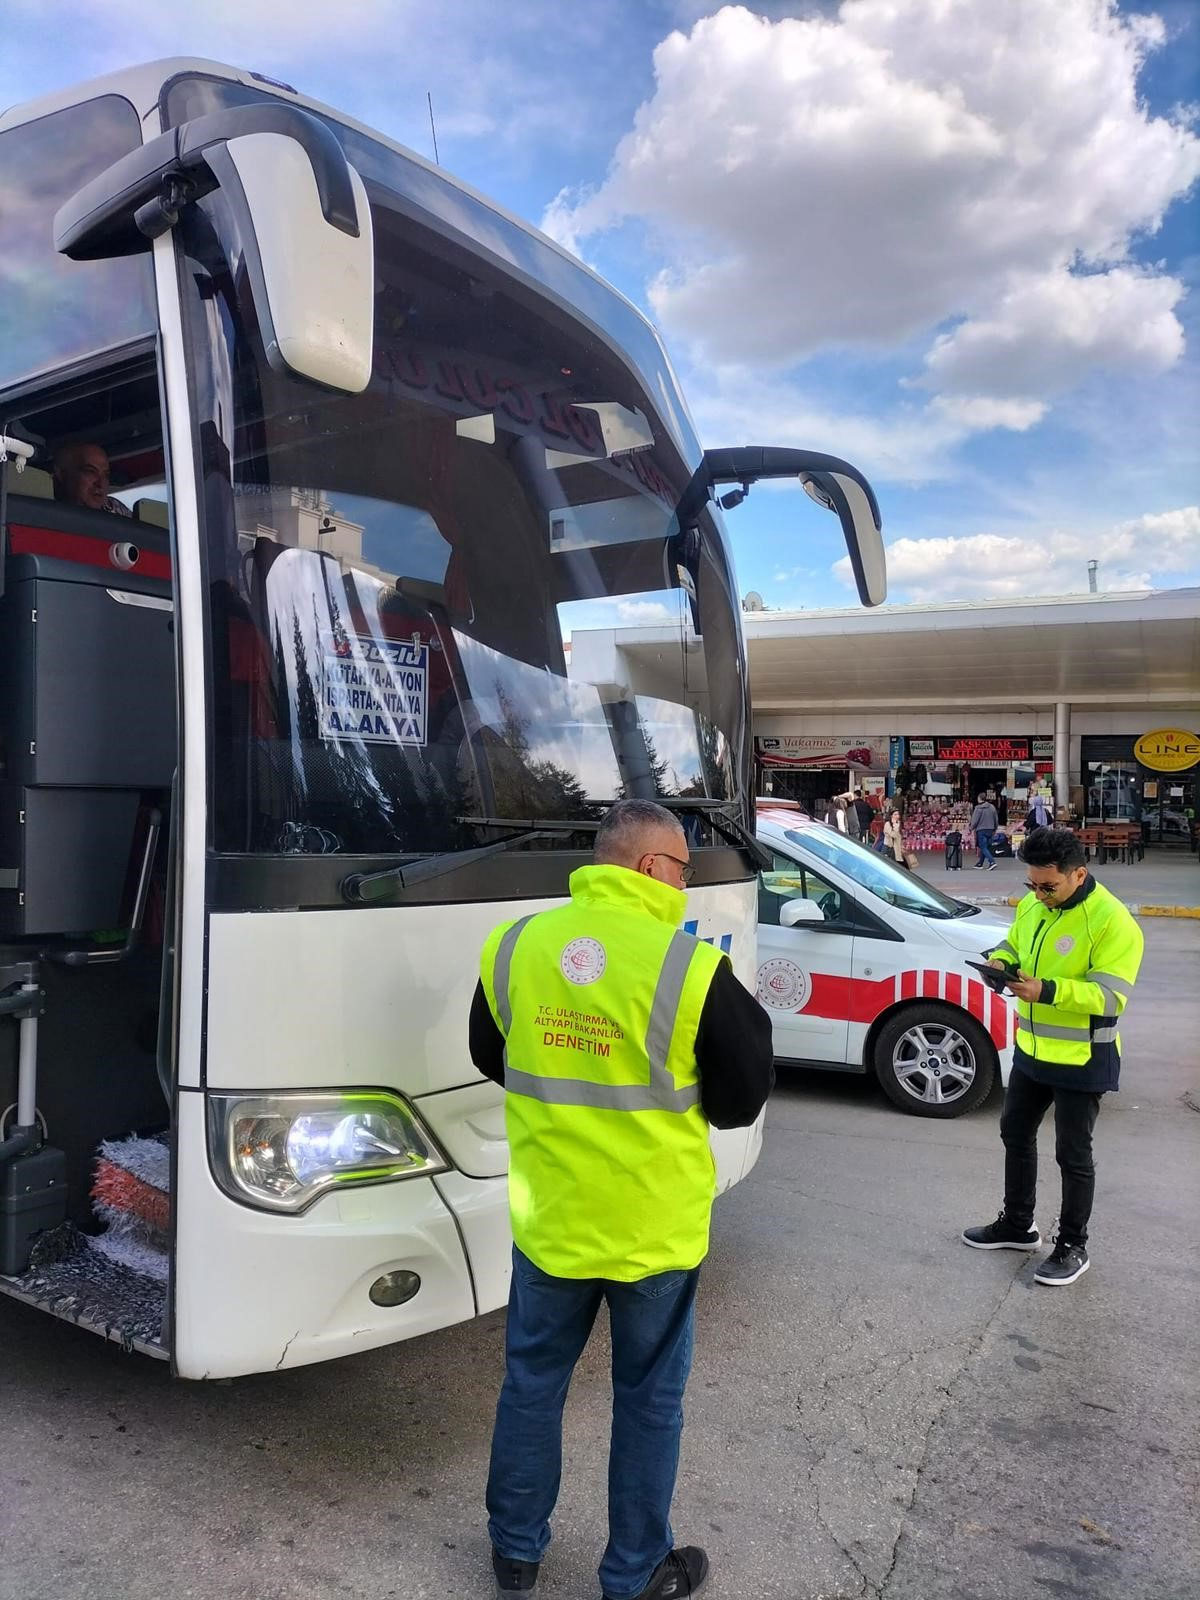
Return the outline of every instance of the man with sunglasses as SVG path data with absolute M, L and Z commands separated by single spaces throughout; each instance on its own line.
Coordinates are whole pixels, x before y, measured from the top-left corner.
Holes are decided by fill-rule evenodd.
M 1071 830 L 1045 827 L 1031 831 L 1020 854 L 1030 873 L 1008 937 L 989 953 L 991 965 L 1011 975 L 1007 987 L 1019 1001 L 1014 1060 L 1000 1124 L 1005 1154 L 1005 1204 L 995 1223 L 964 1230 L 963 1241 L 974 1248 L 1035 1250 L 1042 1241 L 1034 1220 L 1037 1170 L 1037 1130 L 1049 1105 L 1055 1107 L 1056 1155 L 1062 1178 L 1062 1203 L 1055 1247 L 1033 1274 L 1038 1284 L 1069 1285 L 1090 1268 L 1086 1238 L 1096 1182 L 1091 1139 L 1103 1094 L 1118 1090 L 1121 1045 L 1116 1025 L 1131 996 L 1143 955 L 1143 935 L 1130 911 L 1088 873 L 1083 847 Z
M 480 1072 L 506 1088 L 510 1210 L 514 1242 L 504 1381 L 497 1411 L 486 1500 L 498 1593 L 525 1594 L 535 1586 L 559 1489 L 563 1403 L 602 1301 L 609 1309 L 614 1397 L 609 1469 L 609 1541 L 598 1571 L 605 1600 L 686 1600 L 703 1587 L 709 1562 L 699 1546 L 675 1547 L 669 1514 L 676 1476 L 699 1266 L 707 1252 L 715 1175 L 708 1130 L 753 1124 L 773 1084 L 771 1022 L 720 951 L 680 930 L 692 868 L 687 838 L 674 815 L 649 801 L 625 800 L 611 806 L 596 835 L 594 863 L 571 874 L 569 903 L 499 926 L 485 943 L 470 1019 L 470 1053 Z

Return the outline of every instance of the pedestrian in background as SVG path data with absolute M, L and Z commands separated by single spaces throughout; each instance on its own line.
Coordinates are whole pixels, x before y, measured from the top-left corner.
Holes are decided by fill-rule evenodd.
M 480 1071 L 505 1087 L 513 1266 L 506 1339 L 506 1371 L 497 1411 L 486 1496 L 495 1575 L 501 1596 L 531 1591 L 547 1546 L 560 1481 L 563 1407 L 570 1379 L 603 1301 L 609 1307 L 612 1347 L 613 1415 L 609 1465 L 609 1541 L 598 1571 L 605 1600 L 685 1600 L 703 1586 L 709 1562 L 699 1546 L 675 1547 L 669 1513 L 677 1471 L 684 1389 L 692 1357 L 694 1303 L 701 1261 L 707 1253 L 715 1172 L 708 1131 L 753 1124 L 773 1084 L 771 1022 L 717 948 L 680 931 L 691 868 L 687 838 L 672 813 L 650 802 L 626 799 L 611 806 L 596 835 L 594 863 L 571 874 L 569 903 L 499 926 L 486 941 L 470 1021 L 470 1053 Z
M 1050 811 L 1044 796 L 1040 792 L 1034 794 L 1029 804 L 1028 811 L 1028 820 L 1030 828 L 1042 827 L 1051 825 Z
M 852 789 L 836 797 L 836 801 L 841 819 L 837 825 L 851 838 L 860 839 L 860 828 L 859 815 L 855 805 L 858 792 Z
M 902 834 L 902 822 L 900 810 L 894 808 L 884 825 L 883 836 L 886 849 L 899 864 L 906 865 L 906 860 Z
M 974 865 L 978 868 L 995 869 L 995 862 L 991 849 L 991 840 L 998 826 L 998 814 L 995 806 L 988 798 L 986 794 L 980 793 L 969 823 L 970 829 L 974 832 L 979 858 Z
M 876 819 L 876 812 L 874 806 L 865 797 L 861 788 L 855 788 L 852 805 L 858 822 L 858 835 L 862 843 L 869 845 L 871 840 L 871 831 L 872 825 Z
M 964 1230 L 963 1241 L 974 1248 L 1035 1250 L 1042 1241 L 1035 1222 L 1038 1128 L 1050 1104 L 1055 1107 L 1056 1157 L 1062 1176 L 1062 1204 L 1053 1251 L 1033 1274 L 1039 1284 L 1068 1285 L 1089 1269 L 1087 1242 L 1096 1181 L 1091 1139 L 1104 1093 L 1118 1090 L 1121 1059 L 1118 1022 L 1132 994 L 1143 954 L 1143 935 L 1131 912 L 1088 873 L 1083 846 L 1070 830 L 1043 828 L 1031 832 L 1021 853 L 1030 875 L 1010 933 L 990 954 L 991 965 L 1018 976 L 1009 987 L 1019 1003 L 1015 1053 L 1000 1125 L 1005 1152 L 1004 1205 L 995 1223 Z

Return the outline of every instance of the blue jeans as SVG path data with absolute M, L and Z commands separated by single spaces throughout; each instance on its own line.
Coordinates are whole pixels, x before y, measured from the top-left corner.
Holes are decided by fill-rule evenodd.
M 506 1373 L 498 1404 L 486 1497 L 492 1546 L 503 1558 L 540 1562 L 550 1541 L 549 1520 L 558 1496 L 561 1474 L 562 1411 L 573 1370 L 586 1344 L 602 1300 L 609 1306 L 612 1348 L 613 1414 L 608 1476 L 609 1540 L 598 1571 L 604 1596 L 617 1600 L 638 1595 L 675 1542 L 668 1515 L 676 1478 L 683 1416 L 682 1398 L 692 1359 L 695 1294 L 700 1270 L 666 1272 L 630 1283 L 599 1279 L 563 1279 L 546 1274 L 514 1246 L 506 1341 Z
M 993 862 L 994 858 L 991 851 L 991 842 L 994 830 L 986 829 L 981 829 L 976 832 L 976 841 L 979 857 L 978 866 Z

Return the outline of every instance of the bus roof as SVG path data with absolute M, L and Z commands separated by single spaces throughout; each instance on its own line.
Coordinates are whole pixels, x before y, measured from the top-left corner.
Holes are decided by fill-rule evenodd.
M 340 109 L 304 95 L 275 79 L 205 58 L 169 57 L 130 67 L 75 84 L 0 112 L 0 132 L 109 93 L 129 100 L 143 125 L 144 140 L 155 138 L 161 130 L 157 115 L 162 87 L 176 78 L 190 76 L 217 77 L 296 104 L 355 130 L 405 157 L 538 239 L 592 278 L 638 317 L 663 349 L 657 330 L 641 308 L 551 237 L 441 166 Z

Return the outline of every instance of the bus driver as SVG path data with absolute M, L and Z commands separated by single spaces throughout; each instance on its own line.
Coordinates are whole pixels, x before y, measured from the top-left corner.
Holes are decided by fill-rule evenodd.
M 107 453 L 98 443 L 84 441 L 77 441 L 61 446 L 55 453 L 53 466 L 54 494 L 57 501 L 131 518 L 131 510 L 109 495 L 110 479 L 110 465 Z

